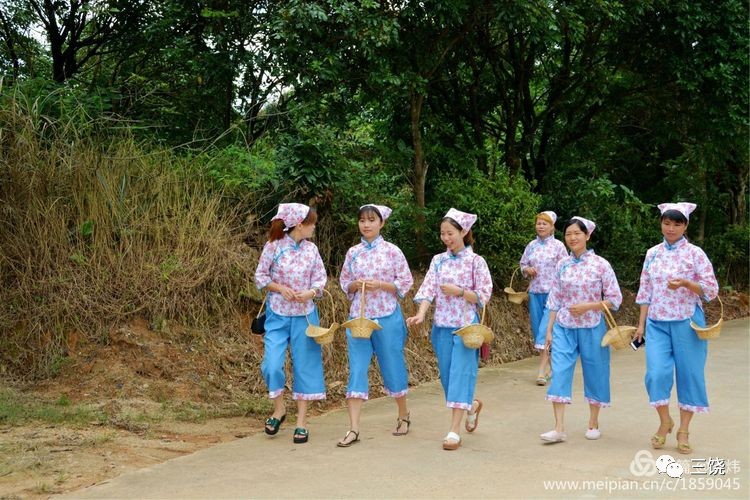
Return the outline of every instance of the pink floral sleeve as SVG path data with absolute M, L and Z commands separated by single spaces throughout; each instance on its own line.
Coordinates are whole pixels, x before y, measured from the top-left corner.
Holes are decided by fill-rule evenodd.
M 479 300 L 478 307 L 482 307 L 489 302 L 492 293 L 493 285 L 489 269 L 485 259 L 478 255 L 476 255 L 473 262 L 474 272 L 474 286 L 473 291 L 477 293 Z
M 349 287 L 356 279 L 356 278 L 351 270 L 351 265 L 352 255 L 356 247 L 350 247 L 346 254 L 345 259 L 340 275 L 340 284 L 343 290 L 346 294 L 348 299 L 352 301 L 354 297 L 354 293 L 349 292 Z
M 599 259 L 602 267 L 601 275 L 602 285 L 602 294 L 603 300 L 608 300 L 612 303 L 614 311 L 618 311 L 621 305 L 623 297 L 614 271 L 610 263 L 604 259 Z
M 558 311 L 562 306 L 562 295 L 560 273 L 565 259 L 561 259 L 556 266 L 556 270 L 548 296 L 546 306 L 551 311 Z
M 429 302 L 433 302 L 438 292 L 437 274 L 436 270 L 438 261 L 441 254 L 434 256 L 431 262 L 427 273 L 414 299 L 415 302 L 419 302 L 426 300 Z
M 325 268 L 317 246 L 313 242 L 308 242 L 314 249 L 314 257 L 312 260 L 310 282 L 310 288 L 317 290 L 317 297 L 321 297 L 327 281 L 327 276 Z
M 636 298 L 636 303 L 640 305 L 646 305 L 650 304 L 653 290 L 650 274 L 648 270 L 650 264 L 653 260 L 655 251 L 657 247 L 653 247 L 647 252 L 640 276 L 640 283 L 638 292 Z
M 695 280 L 700 286 L 703 293 L 703 300 L 710 301 L 718 297 L 719 288 L 712 264 L 703 250 L 696 246 L 692 245 L 693 263 L 695 271 Z
M 398 296 L 403 299 L 413 285 L 414 280 L 406 259 L 402 251 L 394 245 L 391 251 L 391 260 L 395 276 L 393 283 L 396 287 Z
M 274 254 L 274 246 L 272 242 L 268 242 L 264 245 L 255 274 L 255 281 L 256 285 L 260 290 L 264 290 L 272 281 L 270 270 Z

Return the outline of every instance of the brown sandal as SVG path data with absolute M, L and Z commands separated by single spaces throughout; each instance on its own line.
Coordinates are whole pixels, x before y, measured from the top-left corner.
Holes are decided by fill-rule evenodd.
M 483 407 L 483 402 L 478 399 L 474 399 L 477 403 L 477 407 L 473 414 L 468 414 L 465 423 L 465 427 L 466 431 L 470 433 L 475 431 L 478 426 L 479 416 L 481 411 Z M 473 422 L 470 422 L 472 419 L 473 416 Z
M 392 435 L 397 436 L 403 436 L 408 434 L 410 425 L 410 412 L 408 412 L 406 418 L 402 418 L 398 417 L 397 420 L 397 424 L 396 428 L 392 433 Z M 400 430 L 403 424 L 406 424 L 406 430 L 402 432 Z
M 344 438 L 340 441 L 337 444 L 338 447 L 349 447 L 356 443 L 357 442 L 359 442 L 359 434 L 358 432 L 353 430 L 348 430 Z M 355 439 L 351 441 L 346 441 L 351 433 L 355 435 Z

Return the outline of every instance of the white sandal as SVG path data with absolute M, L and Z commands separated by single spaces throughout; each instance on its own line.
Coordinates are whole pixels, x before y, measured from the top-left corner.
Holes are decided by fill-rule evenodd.
M 461 443 L 461 437 L 456 433 L 451 431 L 445 436 L 443 443 L 443 449 L 451 451 L 456 450 L 460 447 Z

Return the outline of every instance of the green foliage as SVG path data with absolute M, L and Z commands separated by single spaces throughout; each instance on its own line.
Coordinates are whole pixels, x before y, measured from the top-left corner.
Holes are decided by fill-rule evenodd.
M 517 266 L 525 246 L 534 236 L 533 228 L 534 217 L 538 210 L 540 197 L 532 192 L 530 184 L 519 175 L 510 175 L 504 170 L 498 171 L 494 179 L 489 179 L 476 170 L 466 175 L 456 176 L 449 174 L 442 174 L 435 187 L 434 200 L 428 207 L 428 225 L 435 230 L 427 234 L 434 235 L 432 248 L 436 252 L 445 251 L 439 239 L 438 223 L 451 206 L 461 210 L 477 213 L 478 220 L 472 229 L 475 237 L 475 251 L 486 259 L 496 282 L 503 283 L 508 279 L 513 270 Z
M 565 220 L 577 215 L 593 220 L 597 225 L 588 246 L 610 262 L 615 270 L 621 287 L 633 289 L 637 287 L 643 260 L 648 249 L 661 241 L 657 212 L 653 206 L 643 203 L 628 186 L 615 184 L 606 177 L 591 178 L 577 177 L 560 183 L 558 190 L 545 198 L 545 204 L 558 214 L 558 226 Z
M 704 248 L 714 266 L 716 275 L 721 285 L 731 285 L 739 283 L 744 283 L 750 273 L 750 253 L 748 247 L 750 240 L 750 224 L 732 225 L 722 234 L 709 238 L 705 242 Z
M 280 138 L 278 150 L 278 178 L 287 185 L 289 190 L 298 189 L 301 195 L 306 196 L 323 194 L 333 186 L 339 166 L 340 154 L 335 129 L 322 123 L 315 123 L 304 119 L 296 123 L 294 129 L 284 134 Z
M 262 143 L 256 143 L 252 149 L 235 145 L 229 145 L 223 148 L 210 150 L 200 155 L 197 162 L 209 178 L 214 180 L 219 189 L 234 193 L 249 192 L 256 192 L 266 187 L 273 178 L 276 172 L 274 150 Z

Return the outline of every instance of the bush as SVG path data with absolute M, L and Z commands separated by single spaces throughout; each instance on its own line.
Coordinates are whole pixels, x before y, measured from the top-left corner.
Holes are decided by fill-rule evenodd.
M 577 215 L 593 220 L 597 227 L 588 246 L 611 263 L 614 269 L 621 287 L 633 289 L 638 287 L 640 274 L 646 250 L 661 241 L 657 211 L 650 205 L 643 202 L 626 186 L 614 184 L 606 177 L 591 179 L 579 177 L 562 184 L 556 193 L 548 196 L 549 206 L 559 215 L 557 227 L 561 227 L 563 221 Z
M 736 289 L 747 290 L 748 283 L 750 255 L 748 251 L 748 243 L 750 239 L 750 225 L 730 225 L 723 234 L 709 238 L 705 242 L 705 250 L 714 266 L 716 275 L 721 285 L 730 286 Z
M 504 170 L 499 170 L 494 178 L 490 179 L 476 169 L 467 175 L 458 177 L 449 173 L 441 175 L 437 182 L 432 202 L 428 203 L 428 226 L 433 229 L 428 232 L 428 243 L 435 253 L 446 250 L 439 239 L 438 223 L 451 206 L 459 210 L 476 213 L 479 218 L 473 228 L 475 237 L 475 251 L 486 259 L 496 282 L 505 283 L 509 280 L 513 269 L 517 267 L 526 244 L 534 237 L 534 221 L 540 202 L 540 197 L 532 192 L 529 183 L 520 176 L 511 176 Z

